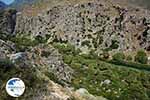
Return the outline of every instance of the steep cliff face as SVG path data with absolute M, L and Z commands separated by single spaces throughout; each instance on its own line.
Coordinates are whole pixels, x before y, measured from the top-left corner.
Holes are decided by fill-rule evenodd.
M 0 38 L 3 38 L 7 36 L 8 35 L 12 35 L 14 31 L 16 24 L 16 15 L 17 11 L 15 10 L 1 10 L 0 13 L 0 36 L 1 34 Z
M 136 8 L 122 7 L 111 2 L 103 2 L 103 0 L 99 0 L 101 1 L 94 1 L 76 4 L 65 5 L 65 6 L 62 5 L 47 9 L 41 13 L 37 15 L 39 16 L 25 16 L 22 14 L 18 14 L 17 18 L 17 22 L 15 32 L 18 33 L 24 33 L 32 35 L 33 37 L 40 36 L 44 37 L 46 35 L 50 35 L 57 38 L 58 40 L 63 41 L 67 41 L 76 46 L 76 47 L 80 47 L 83 51 L 87 51 L 90 50 L 89 48 L 100 50 L 105 49 L 113 50 L 118 51 L 124 50 L 125 51 L 133 51 L 137 49 L 142 48 L 147 49 L 149 52 L 149 40 L 144 41 L 146 40 L 144 39 L 148 37 L 147 31 L 149 31 L 149 12 L 141 9 Z M 145 36 L 143 34 L 146 32 Z

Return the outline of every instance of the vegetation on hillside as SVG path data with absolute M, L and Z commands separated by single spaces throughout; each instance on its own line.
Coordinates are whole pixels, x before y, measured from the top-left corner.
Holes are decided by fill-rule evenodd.
M 100 95 L 105 97 L 111 100 L 135 100 L 133 99 L 140 100 L 149 100 L 150 98 L 149 90 L 150 79 L 149 75 L 150 76 L 149 72 L 144 71 L 131 68 L 133 67 L 128 65 L 124 66 L 116 64 L 115 66 L 111 61 L 112 64 L 102 61 L 96 56 L 93 57 L 92 54 L 82 54 L 81 52 L 75 53 L 73 52 L 77 52 L 75 48 L 69 44 L 54 43 L 54 47 L 58 49 L 61 54 L 63 55 L 64 61 L 66 63 L 75 70 L 74 77 L 71 86 L 76 88 L 77 89 L 81 88 L 85 88 L 91 93 L 95 95 Z M 124 59 L 125 59 L 125 57 L 123 53 L 116 53 L 118 54 L 114 55 L 114 60 L 120 61 Z M 136 62 L 135 65 L 136 67 Z
M 147 64 L 148 60 L 147 54 L 146 54 L 144 50 L 139 50 L 141 51 L 138 51 L 135 57 L 135 61 L 143 64 Z
M 62 55 L 64 62 L 70 66 L 75 71 L 74 76 L 71 83 L 69 83 L 71 87 L 74 87 L 75 89 L 84 88 L 94 95 L 99 96 L 103 96 L 109 99 L 114 100 L 131 100 L 135 99 L 140 100 L 149 100 L 150 98 L 150 93 L 149 95 L 150 89 L 149 90 L 150 86 L 149 87 L 150 81 L 150 75 L 148 71 L 150 70 L 150 66 L 145 64 L 146 62 L 146 56 L 145 52 L 141 51 L 138 52 L 134 59 L 139 63 L 133 62 L 133 57 L 129 56 L 131 55 L 126 56 L 125 54 L 121 52 L 117 53 L 112 56 L 112 60 L 109 59 L 109 53 L 105 51 L 102 58 L 98 56 L 94 53 L 94 49 L 88 54 L 84 54 L 80 51 L 81 50 L 76 48 L 72 45 L 68 43 L 66 43 L 54 42 L 52 45 L 59 50 L 59 51 Z M 19 77 L 24 80 L 28 90 L 27 91 L 33 91 L 33 94 L 35 90 L 31 90 L 31 87 L 34 88 L 40 87 L 40 82 L 42 85 L 44 80 L 42 80 L 36 76 L 36 69 L 32 68 L 26 69 L 21 69 L 12 64 L 9 60 L 0 60 L 1 64 L 0 66 L 1 76 L 0 83 L 3 84 L 1 88 L 2 88 L 2 93 L 6 94 L 1 97 L 2 98 L 7 99 L 11 98 L 5 93 L 4 88 L 4 84 L 6 80 L 4 79 L 10 79 L 12 75 Z M 47 39 L 44 39 L 40 37 L 35 38 L 37 39 L 32 39 L 27 36 L 18 36 L 14 37 L 11 37 L 10 40 L 14 42 L 17 46 L 19 51 L 22 50 L 20 47 L 24 47 L 26 48 L 38 45 L 40 43 L 46 43 Z M 45 73 L 45 75 L 55 82 L 61 84 L 53 74 L 49 73 Z M 27 94 L 22 98 L 28 98 L 29 94 Z M 138 70 L 140 69 L 145 69 L 143 70 Z M 26 74 L 28 73 L 33 73 L 31 74 Z M 34 84 L 39 83 L 36 85 Z M 33 95 L 31 92 L 31 95 Z

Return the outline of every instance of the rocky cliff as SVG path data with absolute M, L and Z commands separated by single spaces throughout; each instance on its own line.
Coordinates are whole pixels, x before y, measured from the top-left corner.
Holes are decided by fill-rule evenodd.
M 1 34 L 0 38 L 5 38 L 5 37 L 13 35 L 14 29 L 15 31 L 16 21 L 16 15 L 17 11 L 12 9 L 13 10 L 0 10 L 0 34 L 1 32 L 0 36 Z
M 63 41 L 67 41 L 72 44 L 78 47 L 82 48 L 83 51 L 88 52 L 89 48 L 93 48 L 97 50 L 108 49 L 116 51 L 122 51 L 120 50 L 128 51 L 132 51 L 136 50 L 140 48 L 145 48 L 148 52 L 150 47 L 149 44 L 149 38 L 148 40 L 149 34 L 149 11 L 145 11 L 141 9 L 137 8 L 127 7 L 122 7 L 118 5 L 113 4 L 113 2 L 103 2 L 103 0 L 97 1 L 92 1 L 84 3 L 73 4 L 65 5 L 61 5 L 50 8 L 48 8 L 41 13 L 36 16 L 24 16 L 24 14 L 20 14 L 20 12 L 17 16 L 17 22 L 16 26 L 15 33 L 22 33 L 31 35 L 34 37 L 39 36 L 43 37 L 46 35 L 50 35 L 57 38 L 59 40 Z

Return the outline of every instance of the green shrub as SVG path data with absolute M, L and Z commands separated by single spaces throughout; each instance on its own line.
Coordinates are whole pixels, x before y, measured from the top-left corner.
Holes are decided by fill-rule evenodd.
M 85 54 L 81 54 L 79 55 L 86 59 L 90 59 L 91 57 L 91 55 Z
M 112 56 L 113 60 L 118 60 L 116 61 L 120 60 L 124 60 L 125 58 L 125 57 L 124 53 L 120 52 L 118 53 L 117 53 Z
M 116 40 L 112 40 L 112 44 L 110 46 L 111 49 L 118 49 L 119 45 L 118 46 L 118 41 Z
M 133 59 L 131 55 L 128 55 L 126 58 L 127 61 L 132 61 L 132 59 Z
M 49 79 L 55 81 L 53 82 L 58 82 L 58 79 L 56 75 L 52 72 L 45 72 L 45 75 L 49 77 Z
M 103 43 L 103 37 L 99 35 L 97 37 L 92 39 L 93 46 L 96 48 Z
M 9 40 L 15 43 L 17 51 L 25 51 L 28 47 L 33 46 L 37 46 L 35 45 L 39 44 L 39 42 L 35 40 L 30 38 L 29 36 L 25 35 L 17 35 L 14 37 L 10 37 Z
M 115 61 L 117 60 L 112 60 L 107 62 L 117 65 L 120 65 L 132 68 L 136 68 L 137 69 L 150 71 L 150 65 L 138 63 L 134 62 L 131 62 L 127 61 L 129 62 L 121 60 Z
M 45 37 L 39 36 L 39 35 L 35 37 L 35 40 L 33 40 L 39 43 L 46 43 L 47 41 L 50 37 L 50 35 L 48 34 L 46 34 Z
M 97 51 L 95 49 L 91 49 L 89 53 L 91 59 L 92 58 L 98 58 L 98 54 L 94 51 Z
M 110 55 L 108 55 L 110 54 L 106 51 L 103 52 L 103 57 L 104 59 L 108 59 Z
M 82 46 L 86 46 L 91 47 L 90 42 L 91 41 L 86 40 L 81 43 Z
M 66 43 L 53 43 L 53 46 L 58 49 L 60 53 L 69 54 L 77 55 L 78 54 L 81 52 L 80 49 L 77 49 L 72 45 L 68 43 L 64 44 Z
M 67 64 L 71 64 L 73 57 L 72 55 L 68 55 L 64 54 L 63 57 L 63 61 Z
M 135 61 L 143 64 L 147 64 L 148 60 L 147 53 L 146 55 L 145 51 L 141 50 L 139 51 L 138 51 L 135 57 Z
M 14 67 L 13 63 L 9 60 L 7 59 L 0 59 L 0 68 L 5 68 L 3 67 L 8 68 Z

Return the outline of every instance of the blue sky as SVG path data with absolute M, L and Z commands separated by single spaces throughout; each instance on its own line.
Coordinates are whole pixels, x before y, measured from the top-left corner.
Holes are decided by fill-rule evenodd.
M 14 0 L 0 0 L 1 1 L 2 1 L 7 4 L 11 4 Z

